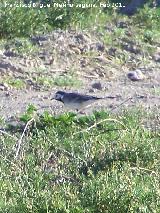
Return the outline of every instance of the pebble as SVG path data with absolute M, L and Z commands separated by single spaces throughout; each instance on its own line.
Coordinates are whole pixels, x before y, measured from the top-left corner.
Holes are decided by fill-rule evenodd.
M 153 57 L 153 58 L 155 61 L 156 62 L 160 62 L 160 52 L 158 53 L 156 53 Z
M 140 71 L 142 70 L 134 70 L 136 71 L 131 71 L 127 73 L 127 77 L 132 81 L 140 81 L 144 79 L 144 74 Z
M 99 90 L 102 90 L 103 89 L 101 83 L 100 82 L 96 82 L 92 84 L 92 88 Z
M 8 84 L 4 83 L 0 83 L 0 89 L 1 91 L 5 91 L 9 89 L 10 89 Z

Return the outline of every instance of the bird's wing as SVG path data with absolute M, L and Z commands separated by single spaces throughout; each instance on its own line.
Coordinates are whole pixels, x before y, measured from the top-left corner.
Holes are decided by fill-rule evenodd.
M 75 100 L 80 101 L 78 102 L 83 102 L 93 100 L 95 100 L 102 99 L 94 96 L 85 95 L 77 94 L 79 95 L 75 95 Z

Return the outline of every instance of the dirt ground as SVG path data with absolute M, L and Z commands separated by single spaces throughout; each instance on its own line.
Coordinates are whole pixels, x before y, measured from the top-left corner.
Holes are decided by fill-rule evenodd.
M 29 56 L 21 53 L 16 53 L 14 48 L 18 41 L 8 47 L 4 46 L 1 50 L 0 55 L 0 71 L 1 75 L 0 84 L 0 116 L 7 120 L 14 118 L 25 112 L 28 105 L 31 104 L 35 105 L 40 113 L 44 111 L 48 111 L 54 114 L 60 113 L 66 110 L 61 103 L 51 99 L 51 98 L 57 90 L 76 91 L 84 94 L 88 94 L 103 97 L 110 95 L 117 95 L 117 99 L 107 99 L 100 102 L 96 105 L 90 107 L 85 111 L 89 113 L 96 109 L 118 110 L 123 108 L 140 107 L 160 112 L 160 63 L 151 58 L 148 60 L 148 64 L 144 66 L 144 63 L 139 62 L 140 65 L 134 65 L 141 59 L 141 53 L 134 52 L 130 49 L 123 51 L 127 51 L 132 61 L 125 64 L 117 64 L 116 59 L 120 53 L 117 49 L 117 55 L 112 55 L 115 50 L 111 47 L 106 47 L 96 36 L 91 38 L 88 34 L 84 34 L 73 31 L 69 32 L 55 31 L 50 34 L 45 36 L 32 37 L 30 42 L 35 45 L 36 51 Z M 137 68 L 141 70 L 144 75 L 144 79 L 135 82 L 128 79 L 127 74 L 130 70 L 136 70 Z M 45 82 L 55 78 L 55 75 L 57 80 L 64 76 L 71 76 L 75 81 L 66 85 L 62 83 L 60 84 L 51 82 L 49 85 Z M 17 89 L 13 82 L 11 84 L 8 79 L 13 79 L 13 81 L 19 79 L 24 83 L 24 86 Z M 76 87 L 77 82 L 83 82 L 80 86 Z M 24 45 L 19 42 L 20 47 Z M 128 100 L 131 96 L 133 98 Z
M 142 107 L 148 109 L 160 109 L 160 96 L 156 95 L 151 92 L 154 87 L 155 90 L 156 86 L 149 83 L 135 82 L 124 82 L 120 81 L 118 82 L 109 82 L 111 83 L 104 82 L 104 86 L 106 83 L 106 89 L 103 91 L 99 91 L 97 90 L 93 92 L 88 92 L 92 89 L 88 85 L 84 88 L 77 91 L 83 94 L 90 94 L 95 95 L 98 97 L 104 97 L 108 95 L 115 95 L 120 96 L 113 100 L 111 99 L 106 99 L 102 101 L 95 106 L 91 106 L 91 107 L 85 110 L 88 112 L 94 109 L 98 110 L 99 109 L 106 109 L 106 110 L 114 108 L 120 109 L 124 107 Z M 1 91 L 0 94 L 0 115 L 5 118 L 11 118 L 19 115 L 25 112 L 28 105 L 31 104 L 35 105 L 40 113 L 44 111 L 49 111 L 52 113 L 56 113 L 60 112 L 67 110 L 62 104 L 54 100 L 50 100 L 51 98 L 57 90 L 54 87 L 52 90 L 46 91 L 21 90 Z M 128 100 L 129 97 L 132 97 L 132 99 Z M 72 89 L 71 91 L 76 91 Z

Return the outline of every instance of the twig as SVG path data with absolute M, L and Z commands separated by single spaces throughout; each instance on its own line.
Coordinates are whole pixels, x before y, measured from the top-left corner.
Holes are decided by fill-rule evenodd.
M 123 128 L 119 129 L 121 128 L 114 128 L 112 129 L 105 129 L 105 130 L 100 132 L 101 135 L 107 132 L 116 131 L 121 131 L 126 129 L 121 129 Z M 90 136 L 97 136 L 97 134 L 93 134 Z
M 96 123 L 93 125 L 84 130 L 82 130 L 78 132 L 77 131 L 74 135 L 73 133 L 73 136 L 80 133 L 87 132 L 91 129 L 97 126 L 97 125 L 102 123 L 106 121 L 111 121 L 116 122 L 120 124 L 124 127 L 125 130 L 126 128 L 126 126 L 121 122 L 115 119 L 111 119 L 107 118 L 107 119 L 102 120 L 97 123 Z M 125 103 L 132 99 L 134 97 L 130 97 L 128 98 L 120 104 L 117 106 L 111 109 L 110 111 L 112 111 L 118 108 L 124 104 Z
M 34 118 L 33 118 L 29 120 L 26 125 L 20 138 L 17 143 L 18 143 L 17 149 L 16 150 L 15 159 L 18 157 L 19 153 L 23 138 L 28 127 L 34 120 Z
M 87 132 L 91 129 L 102 123 L 106 121 L 113 121 L 113 122 L 121 124 L 125 129 L 127 127 L 121 122 L 115 119 L 112 119 L 108 118 L 103 120 L 102 120 L 98 122 L 84 130 L 82 130 L 78 132 L 77 131 L 74 135 L 73 133 L 73 136 L 80 133 Z
M 131 170 L 140 170 L 152 173 L 158 175 L 154 170 L 149 169 L 141 167 L 131 167 Z
M 76 179 L 76 178 L 71 176 L 67 176 L 62 174 L 63 175 L 58 175 L 55 179 L 51 181 L 51 184 L 59 184 L 64 182 L 67 181 L 77 184 L 77 185 L 81 185 L 80 182 L 80 180 Z
M 83 77 L 90 78 L 95 78 L 96 79 L 100 77 L 98 75 L 94 76 L 96 75 L 88 75 L 77 72 L 77 74 Z
M 0 133 L 8 136 L 15 139 L 16 141 L 17 139 L 17 137 L 10 134 L 3 130 L 0 130 Z
M 127 102 L 132 99 L 134 98 L 132 97 L 130 97 L 128 98 L 121 103 L 117 106 L 116 106 L 109 111 L 111 112 L 116 109 L 120 107 Z

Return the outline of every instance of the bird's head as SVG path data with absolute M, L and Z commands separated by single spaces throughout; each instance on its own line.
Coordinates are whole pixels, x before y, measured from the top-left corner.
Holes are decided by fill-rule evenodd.
M 57 91 L 52 99 L 56 99 L 55 100 L 63 102 L 63 98 L 65 94 L 65 92 L 61 91 Z

